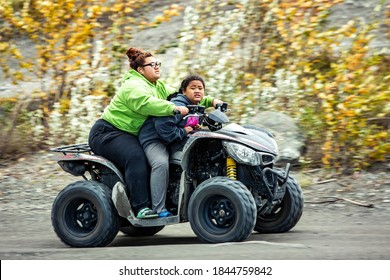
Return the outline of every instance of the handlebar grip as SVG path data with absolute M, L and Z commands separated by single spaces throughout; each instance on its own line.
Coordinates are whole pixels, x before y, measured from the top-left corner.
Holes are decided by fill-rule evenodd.
M 228 104 L 224 102 L 225 103 L 220 104 L 222 103 L 219 103 L 215 105 L 215 109 L 218 109 L 222 111 L 222 112 L 226 112 L 227 110 Z
M 178 115 L 182 113 L 178 110 L 174 110 L 173 113 L 174 115 Z

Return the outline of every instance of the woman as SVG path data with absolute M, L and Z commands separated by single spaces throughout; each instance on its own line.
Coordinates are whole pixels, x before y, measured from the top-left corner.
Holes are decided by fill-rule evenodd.
M 124 179 L 130 197 L 130 201 L 138 219 L 158 217 L 149 207 L 150 202 L 149 195 L 149 167 L 142 148 L 139 143 L 137 137 L 140 128 L 148 116 L 167 116 L 174 115 L 174 111 L 178 111 L 183 115 L 188 114 L 188 108 L 177 106 L 166 100 L 169 95 L 175 91 L 175 90 L 159 80 L 161 63 L 157 61 L 151 53 L 135 48 L 131 48 L 126 51 L 130 64 L 130 70 L 122 77 L 122 84 L 119 90 L 105 109 L 100 119 L 95 123 L 90 132 L 89 139 L 89 144 L 93 152 L 98 155 L 102 156 L 111 161 L 124 173 Z
M 180 115 L 169 117 L 150 117 L 144 124 L 141 129 L 138 137 L 151 167 L 151 175 L 150 180 L 151 188 L 152 208 L 153 212 L 158 214 L 160 218 L 173 215 L 165 208 L 166 193 L 169 180 L 169 151 L 166 145 L 172 144 L 174 142 L 186 139 L 187 135 L 194 130 L 201 127 L 194 118 L 182 119 L 184 118 Z M 179 92 L 171 101 L 175 104 L 180 106 L 195 105 L 201 103 L 209 107 L 214 106 L 218 103 L 223 103 L 219 100 L 213 100 L 213 102 L 208 102 L 204 96 L 205 92 L 205 85 L 204 81 L 201 77 L 194 75 L 190 75 L 183 80 L 180 87 Z

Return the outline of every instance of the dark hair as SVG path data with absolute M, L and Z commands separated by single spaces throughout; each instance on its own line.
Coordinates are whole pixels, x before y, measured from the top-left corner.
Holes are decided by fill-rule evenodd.
M 167 97 L 168 102 L 169 101 L 174 98 L 177 97 L 178 94 L 180 94 L 180 92 L 175 92 L 171 94 Z
M 127 57 L 128 55 L 128 59 L 130 63 L 131 64 L 129 64 L 132 69 L 137 70 L 137 68 L 144 65 L 145 63 L 145 58 L 154 56 L 149 52 L 145 52 L 141 49 L 134 48 L 130 47 L 126 52 Z
M 189 75 L 183 80 L 180 86 L 179 91 L 181 93 L 183 93 L 191 81 L 201 81 L 203 85 L 204 89 L 205 87 L 205 83 L 202 77 L 201 77 L 197 75 Z

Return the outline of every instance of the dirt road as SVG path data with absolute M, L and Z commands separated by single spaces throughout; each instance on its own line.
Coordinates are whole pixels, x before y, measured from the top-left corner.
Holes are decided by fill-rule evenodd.
M 71 260 L 75 259 L 94 260 L 133 260 L 144 259 L 167 260 L 264 260 L 390 260 L 390 211 L 383 209 L 361 209 L 356 206 L 346 206 L 334 205 L 332 209 L 326 207 L 306 205 L 303 217 L 295 228 L 288 233 L 267 235 L 254 233 L 247 241 L 240 243 L 218 244 L 202 244 L 193 233 L 188 223 L 167 227 L 159 233 L 152 237 L 140 238 L 127 237 L 120 233 L 110 246 L 103 248 L 82 249 L 70 248 L 61 243 L 51 228 L 49 211 L 32 211 L 28 214 L 9 213 L 1 215 L 0 244 L 0 259 L 5 260 Z
M 70 248 L 63 244 L 53 231 L 50 220 L 51 205 L 58 192 L 66 185 L 78 179 L 63 172 L 53 160 L 53 156 L 45 152 L 28 156 L 17 161 L 0 164 L 0 257 L 2 261 L 1 278 L 5 280 L 24 279 L 52 280 L 54 276 L 59 280 L 92 278 L 97 280 L 104 279 L 121 279 L 125 276 L 134 279 L 181 279 L 215 280 L 220 279 L 242 279 L 243 275 L 219 274 L 237 267 L 248 267 L 261 273 L 260 268 L 271 269 L 273 274 L 265 277 L 272 280 L 293 279 L 329 279 L 329 275 L 340 278 L 359 280 L 374 277 L 379 279 L 386 274 L 390 263 L 390 176 L 386 169 L 381 172 L 356 174 L 352 176 L 333 178 L 321 178 L 318 173 L 307 175 L 299 173 L 293 174 L 304 187 L 305 206 L 302 218 L 290 232 L 281 234 L 259 234 L 254 232 L 244 243 L 205 244 L 199 241 L 192 231 L 188 223 L 168 226 L 152 237 L 140 238 L 128 237 L 120 232 L 109 246 L 102 248 Z M 187 269 L 191 269 L 191 276 L 166 274 L 157 276 L 149 275 L 121 274 L 126 269 L 145 269 L 157 267 L 168 273 L 173 267 L 181 273 Z M 247 275 L 246 280 L 257 279 L 266 275 Z
M 82 249 L 70 248 L 61 243 L 53 231 L 50 220 L 51 205 L 59 190 L 68 184 L 78 179 L 63 172 L 53 159 L 53 154 L 39 153 L 20 159 L 16 162 L 5 163 L 0 168 L 0 259 L 5 260 L 51 260 L 86 259 L 91 260 L 130 259 L 162 259 L 203 260 L 207 259 L 244 260 L 390 260 L 390 175 L 386 172 L 373 174 L 369 173 L 350 177 L 319 181 L 311 175 L 311 180 L 316 183 L 303 187 L 305 198 L 305 206 L 302 218 L 294 229 L 284 234 L 262 234 L 254 233 L 246 242 L 229 244 L 205 244 L 200 242 L 193 233 L 188 223 L 166 227 L 153 237 L 141 238 L 128 237 L 120 233 L 109 247 L 103 248 Z M 308 178 L 297 175 L 302 184 L 307 184 Z

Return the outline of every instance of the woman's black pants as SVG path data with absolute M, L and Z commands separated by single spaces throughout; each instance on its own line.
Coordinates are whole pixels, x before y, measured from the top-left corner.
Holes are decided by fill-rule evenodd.
M 149 190 L 149 183 L 150 179 L 149 166 L 143 150 L 136 136 L 127 133 L 118 129 L 103 119 L 100 119 L 92 126 L 89 137 L 89 144 L 93 152 L 113 162 L 124 174 L 125 183 L 130 197 L 130 202 L 136 214 L 141 209 L 145 207 L 150 207 Z

